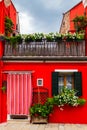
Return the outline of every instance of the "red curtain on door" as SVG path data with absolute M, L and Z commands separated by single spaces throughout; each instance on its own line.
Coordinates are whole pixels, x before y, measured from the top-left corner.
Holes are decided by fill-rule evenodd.
M 19 73 L 21 74 L 17 74 L 13 73 L 14 74 L 9 73 L 7 77 L 7 106 L 8 114 L 12 115 L 14 114 L 18 114 L 16 115 L 21 114 L 19 115 L 27 114 L 25 115 L 29 114 L 29 109 L 31 104 L 32 98 L 32 90 L 31 77 L 31 73 L 23 74 Z

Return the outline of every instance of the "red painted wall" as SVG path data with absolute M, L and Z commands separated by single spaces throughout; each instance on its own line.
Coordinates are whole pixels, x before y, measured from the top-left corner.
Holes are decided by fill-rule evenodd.
M 13 22 L 14 26 L 14 28 L 12 29 L 16 30 L 16 17 L 17 13 L 16 9 L 13 4 L 12 2 L 11 5 L 9 7 L 9 16 Z
M 0 33 L 4 34 L 4 30 L 5 32 L 4 27 L 4 21 L 6 16 L 8 16 L 10 19 L 11 17 L 11 19 L 14 24 L 14 30 L 16 30 L 16 12 L 17 12 L 15 7 L 14 6 L 12 2 L 11 1 L 11 5 L 7 7 L 5 5 L 3 0 L 1 3 L 0 1 Z
M 0 2 L 0 33 L 4 34 L 4 2 Z
M 80 3 L 75 6 L 71 9 L 70 10 L 70 30 L 74 30 L 74 25 L 72 21 L 76 16 L 84 15 L 84 7 L 81 1 Z M 87 12 L 87 11 L 86 10 L 86 12 Z
M 43 87 L 48 88 L 49 92 L 49 97 L 53 96 L 51 95 L 52 91 L 51 86 L 51 75 L 52 71 L 54 71 L 56 69 L 78 69 L 78 71 L 82 72 L 82 80 L 83 78 L 82 82 L 83 96 L 86 100 L 87 98 L 87 87 L 86 83 L 87 79 L 87 63 L 4 63 L 2 69 L 2 71 L 6 71 L 10 70 L 14 71 L 21 70 L 26 70 L 26 71 L 28 70 L 33 71 L 32 76 L 32 85 L 33 87 L 37 87 L 37 78 L 43 78 L 43 85 L 44 83 Z M 71 107 L 67 107 L 62 111 L 58 109 L 60 108 L 55 108 L 54 112 L 51 116 L 50 115 L 49 122 L 56 123 L 87 123 L 87 116 L 86 118 L 87 112 L 87 104 L 83 105 L 85 106 L 75 108 Z M 5 111 L 2 113 L 6 115 L 7 112 L 5 108 L 3 111 Z M 3 100 L 6 100 L 6 96 L 5 99 Z M 3 76 L 5 75 L 4 73 Z M 5 103 L 5 105 L 4 108 L 6 105 Z
M 6 16 L 7 16 L 12 19 L 12 20 L 14 24 L 14 30 L 16 30 L 16 12 L 17 12 L 12 2 L 11 1 L 11 5 L 8 7 L 5 6 L 4 1 L 3 1 L 1 2 L 0 3 L 0 34 L 4 34 L 5 33 L 4 22 Z M 6 103 L 7 99 L 5 98 L 7 98 L 5 92 L 4 94 L 1 90 L 3 80 L 7 79 L 6 78 L 6 76 L 2 74 L 3 62 L 0 60 L 0 122 L 5 122 L 7 118 L 7 106 L 6 108 L 7 104 L 7 101 Z M 0 59 L 2 58 L 3 54 L 3 44 L 0 40 Z

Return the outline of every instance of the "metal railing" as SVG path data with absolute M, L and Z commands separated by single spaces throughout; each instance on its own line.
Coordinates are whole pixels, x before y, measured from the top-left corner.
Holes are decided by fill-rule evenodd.
M 5 43 L 4 50 L 4 56 L 85 56 L 85 41 L 77 42 L 74 41 L 70 42 L 65 41 L 57 42 L 49 42 L 43 41 L 45 42 L 34 42 L 26 43 L 24 42 L 20 44 L 16 44 L 12 45 L 9 43 Z

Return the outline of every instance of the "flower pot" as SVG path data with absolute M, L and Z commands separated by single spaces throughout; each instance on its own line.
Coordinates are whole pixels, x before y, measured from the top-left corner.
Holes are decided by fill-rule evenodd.
M 48 118 L 47 117 L 43 117 L 39 116 L 40 117 L 36 116 L 38 117 L 32 116 L 31 119 L 31 123 L 36 124 L 47 124 L 48 122 Z

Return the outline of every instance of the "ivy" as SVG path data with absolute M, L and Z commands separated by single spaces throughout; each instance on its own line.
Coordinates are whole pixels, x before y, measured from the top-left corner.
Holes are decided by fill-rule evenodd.
M 5 36 L 9 36 L 13 31 L 13 27 L 14 25 L 12 21 L 9 17 L 5 17 Z

